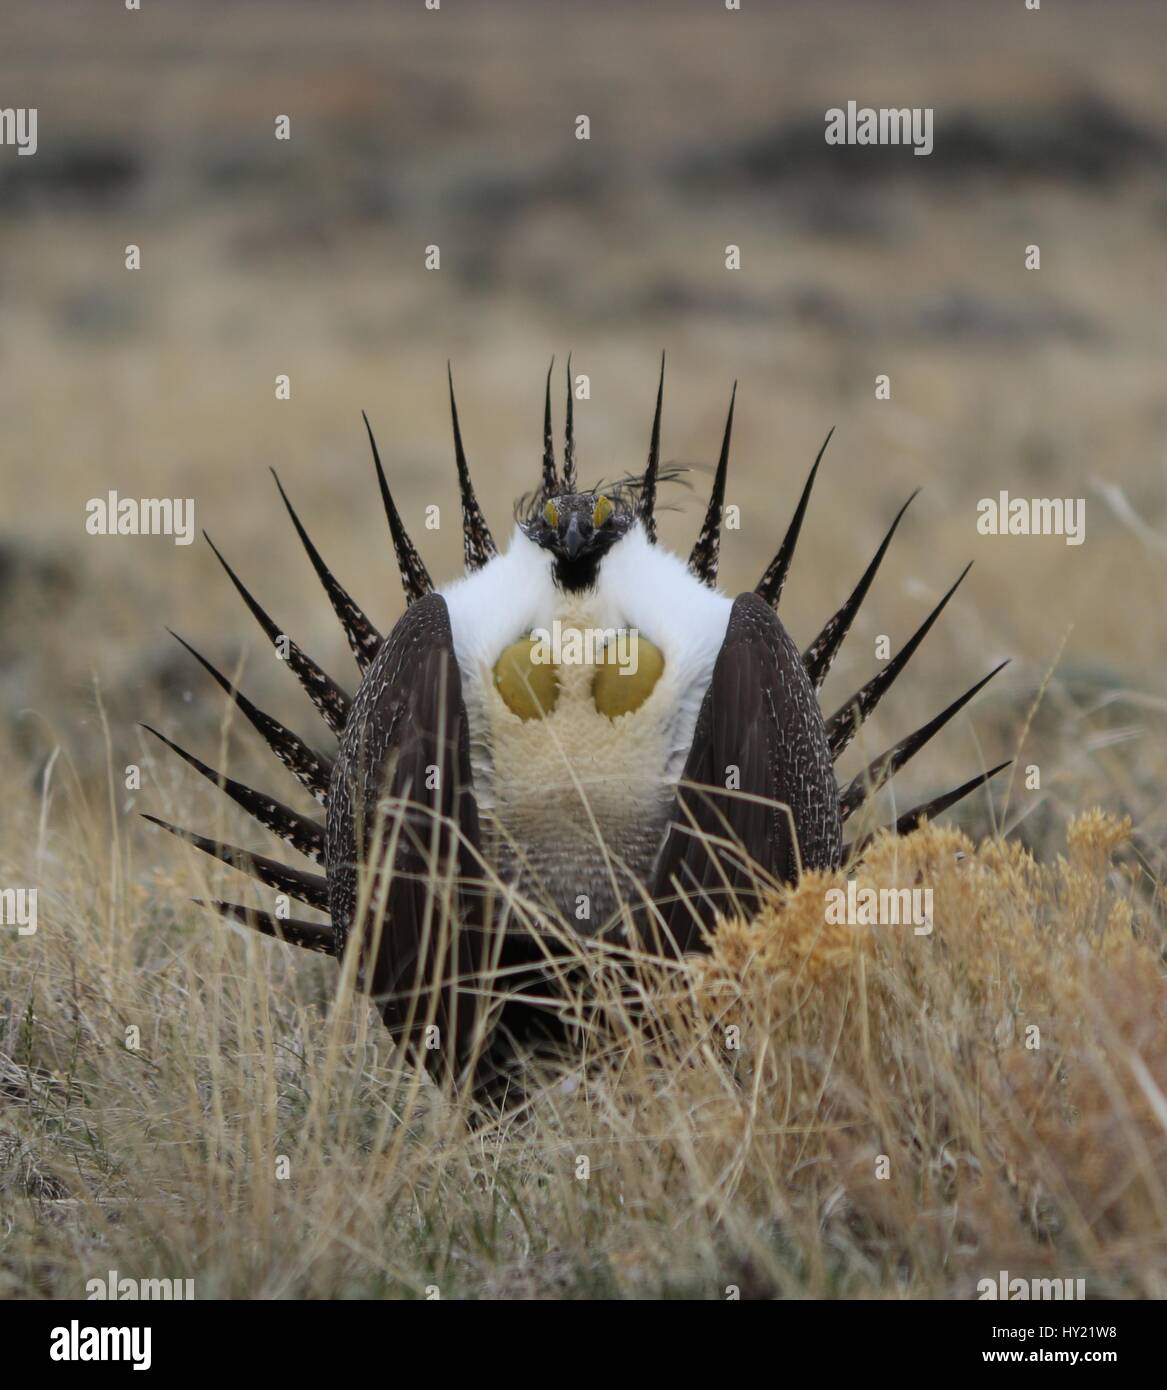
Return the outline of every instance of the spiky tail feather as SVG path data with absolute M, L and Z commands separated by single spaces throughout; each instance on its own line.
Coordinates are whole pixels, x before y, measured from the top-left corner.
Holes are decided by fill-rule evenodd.
M 719 566 L 721 528 L 737 385 L 734 381 L 718 462 L 703 524 L 688 561 L 688 568 L 697 578 L 711 588 L 715 584 Z
M 219 773 L 153 729 L 148 730 L 271 831 L 318 864 L 325 859 L 323 827 L 280 802 Z M 223 675 L 182 638 L 177 638 L 224 690 L 302 784 L 323 804 L 327 799 L 333 763 L 250 702 Z M 351 697 L 283 634 L 238 578 L 208 536 L 208 543 L 269 640 L 276 645 L 331 730 L 339 736 L 349 724 Z M 900 674 L 967 573 L 967 566 L 901 651 L 827 721 L 832 756 L 837 758 Z M 327 880 L 148 817 L 158 825 L 226 863 L 323 910 L 328 910 Z M 933 719 L 870 763 L 838 797 L 842 816 L 851 816 L 877 791 L 1001 669 L 1000 665 Z M 328 569 L 309 538 L 277 477 L 277 488 L 363 672 L 380 649 L 383 638 Z M 814 688 L 820 688 L 873 580 L 913 494 L 901 509 L 854 591 L 805 652 L 803 659 Z M 702 528 L 689 559 L 689 568 L 706 584 L 715 584 L 736 389 L 735 383 L 713 485 Z M 432 579 L 406 530 L 390 492 L 369 421 L 363 417 L 408 604 L 433 591 Z M 237 903 L 195 900 L 225 916 L 281 940 L 328 954 L 336 954 L 336 935 L 329 924 L 277 919 Z M 466 569 L 478 569 L 498 553 L 470 483 L 454 396 L 451 368 L 448 373 L 457 470 L 462 502 Z M 833 429 L 819 450 L 778 553 L 758 583 L 756 593 L 776 608 L 782 596 L 815 479 Z M 663 352 L 647 462 L 640 486 L 637 512 L 649 541 L 655 543 L 664 365 Z M 1007 761 L 898 817 L 895 833 L 907 833 L 926 817 L 940 814 L 1008 766 Z M 550 383 L 554 358 L 546 381 L 542 490 L 548 496 L 560 489 L 551 426 Z M 575 487 L 575 442 L 569 358 L 563 487 Z

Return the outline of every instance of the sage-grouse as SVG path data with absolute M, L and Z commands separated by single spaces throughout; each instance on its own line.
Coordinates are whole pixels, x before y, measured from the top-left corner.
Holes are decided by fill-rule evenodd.
M 715 587 L 733 415 L 732 398 L 704 523 L 687 562 L 657 544 L 657 485 L 678 470 L 660 468 L 663 357 L 646 469 L 610 487 L 583 492 L 577 483 L 570 364 L 562 472 L 554 454 L 548 369 L 540 486 L 516 505 L 516 524 L 505 552 L 497 548 L 472 488 L 450 379 L 453 438 L 463 517 L 465 575 L 436 589 L 393 501 L 367 417 L 365 423 L 408 607 L 384 638 L 324 564 L 276 477 L 283 502 L 352 647 L 362 679 L 351 697 L 282 632 L 212 545 L 230 579 L 339 742 L 334 756 L 317 751 L 257 707 L 199 653 L 186 645 L 325 812 L 318 821 L 221 774 L 158 733 L 164 743 L 322 871 L 311 872 L 150 819 L 283 895 L 272 913 L 222 901 L 209 904 L 226 916 L 294 944 L 337 956 L 359 942 L 359 978 L 376 999 L 387 1027 L 447 1076 L 463 1076 L 537 1019 L 551 1019 L 546 965 L 568 932 L 657 954 L 700 949 L 718 912 L 752 912 L 769 884 L 795 881 L 802 867 L 837 867 L 847 855 L 841 826 L 986 684 L 999 667 L 840 787 L 832 766 L 908 662 L 967 572 L 967 567 L 896 656 L 826 719 L 817 695 L 907 507 L 905 503 L 850 596 L 801 654 L 776 614 L 826 441 L 815 460 L 780 548 L 754 590 L 731 599 Z M 1004 767 L 1004 763 L 898 818 L 900 834 L 950 806 Z M 289 896 L 329 915 L 331 924 L 291 919 L 283 908 Z

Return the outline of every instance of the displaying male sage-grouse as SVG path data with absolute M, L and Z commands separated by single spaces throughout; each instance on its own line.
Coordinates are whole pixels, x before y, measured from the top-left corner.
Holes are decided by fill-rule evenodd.
M 715 587 L 734 405 L 732 399 L 704 523 L 687 562 L 657 545 L 655 513 L 660 467 L 663 361 L 644 475 L 601 490 L 581 491 L 576 479 L 570 363 L 562 473 L 554 455 L 548 370 L 541 486 L 518 504 L 510 545 L 499 553 L 471 485 L 450 378 L 454 444 L 463 515 L 465 576 L 437 589 L 401 522 L 366 418 L 380 489 L 405 590 L 407 610 L 384 638 L 327 568 L 276 479 L 287 510 L 352 647 L 362 678 L 352 697 L 285 636 L 215 549 L 233 583 L 340 743 L 329 758 L 256 707 L 198 652 L 190 650 L 326 812 L 320 822 L 219 773 L 162 736 L 158 737 L 259 821 L 324 870 L 317 874 L 150 819 L 278 891 L 330 914 L 331 926 L 215 901 L 217 911 L 289 942 L 338 956 L 358 940 L 360 976 L 394 1035 L 422 1048 L 430 1067 L 454 1075 L 550 1013 L 530 993 L 546 996 L 553 971 L 540 973 L 566 930 L 673 954 L 699 948 L 718 911 L 754 911 L 767 884 L 795 881 L 802 867 L 838 866 L 846 854 L 841 825 L 980 690 L 994 671 L 840 788 L 831 767 L 911 657 L 967 572 L 967 567 L 896 657 L 824 720 L 818 693 L 906 509 L 906 502 L 848 599 L 801 655 L 776 613 L 825 444 L 812 468 L 783 541 L 754 591 L 731 599 Z M 899 817 L 900 834 L 955 803 L 1007 763 Z

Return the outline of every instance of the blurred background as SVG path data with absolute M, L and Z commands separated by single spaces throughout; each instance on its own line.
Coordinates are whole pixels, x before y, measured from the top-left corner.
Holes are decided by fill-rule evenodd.
M 1167 374 L 1164 255 L 1167 250 L 1167 10 L 1153 3 L 817 3 L 586 3 L 346 0 L 116 4 L 4 2 L 0 105 L 39 109 L 37 155 L 0 147 L 0 674 L 9 796 L 32 789 L 56 746 L 96 786 L 107 766 L 95 690 L 108 712 L 112 767 L 149 757 L 135 721 L 148 718 L 213 762 L 222 697 L 164 629 L 171 624 L 282 720 L 327 742 L 203 541 L 87 535 L 84 504 L 92 497 L 194 497 L 197 517 L 280 625 L 351 689 L 356 669 L 266 472 L 274 464 L 325 559 L 384 632 L 403 607 L 359 414 L 369 410 L 401 509 L 436 579 L 453 577 L 462 556 L 444 369 L 452 359 L 470 465 L 495 536 L 509 534 L 513 499 L 538 481 L 543 375 L 553 352 L 590 378 L 591 398 L 575 407 L 584 481 L 643 467 L 660 350 L 668 352 L 663 454 L 694 471 L 669 491 L 663 538 L 687 554 L 700 521 L 732 381 L 740 382 L 729 495 L 742 517 L 722 548 L 726 590 L 751 589 L 778 544 L 821 439 L 836 425 L 783 603 L 782 619 L 804 646 L 849 592 L 907 493 L 922 485 L 826 690 L 828 712 L 876 670 L 875 637 L 901 645 L 969 558 L 974 570 L 844 769 L 917 726 L 1006 655 L 1013 664 L 897 783 L 900 809 L 1010 755 L 1040 766 L 1040 787 L 973 798 L 963 816 L 979 832 L 999 817 L 1039 848 L 1072 812 L 1096 801 L 1135 817 L 1139 855 L 1161 873 L 1167 736 Z M 934 153 L 825 145 L 825 109 L 859 105 L 935 108 Z M 1011 496 L 1086 498 L 1086 542 L 977 535 L 977 500 Z M 260 783 L 293 800 L 280 769 L 258 762 Z M 246 776 L 254 739 L 233 740 L 232 770 Z M 121 809 L 159 807 L 150 779 Z M 141 246 L 142 269 L 125 270 L 126 244 Z M 726 244 L 741 246 L 741 270 L 725 269 Z M 891 377 L 891 400 L 875 400 L 876 374 Z M 441 246 L 441 270 L 425 270 L 426 245 Z M 1040 245 L 1041 270 L 1024 269 L 1027 245 Z M 441 507 L 441 530 L 424 529 L 427 505 Z M 276 116 L 290 117 L 291 140 L 274 139 Z M 291 377 L 291 400 L 274 396 L 279 373 Z

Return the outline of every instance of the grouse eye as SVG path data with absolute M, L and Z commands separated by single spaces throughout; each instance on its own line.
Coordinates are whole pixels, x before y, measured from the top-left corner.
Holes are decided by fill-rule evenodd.
M 544 518 L 550 526 L 554 527 L 558 525 L 559 517 L 558 509 L 553 501 L 548 501 L 543 510 L 543 514 Z
M 612 504 L 606 496 L 600 495 L 596 500 L 593 512 L 593 524 L 597 529 L 604 523 L 611 514 L 613 509 Z

